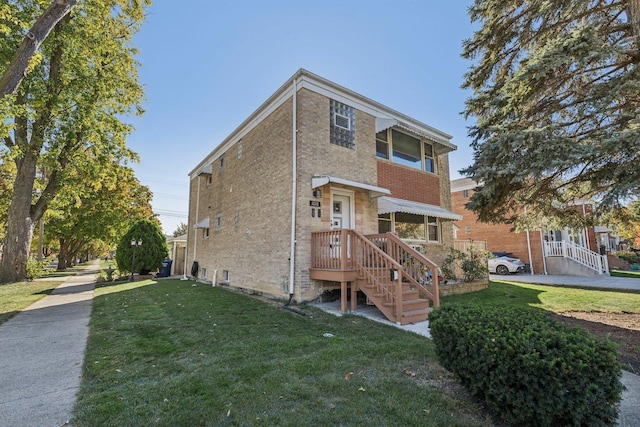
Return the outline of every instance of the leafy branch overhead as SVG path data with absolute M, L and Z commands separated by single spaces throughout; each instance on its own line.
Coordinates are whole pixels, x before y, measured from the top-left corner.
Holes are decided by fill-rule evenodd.
M 640 185 L 640 48 L 640 0 L 569 0 L 560 2 L 477 0 L 469 10 L 471 21 L 482 24 L 472 39 L 464 41 L 463 56 L 475 62 L 466 75 L 464 87 L 473 90 L 473 96 L 466 101 L 465 116 L 477 119 L 469 134 L 473 139 L 474 163 L 462 172 L 482 185 L 467 205 L 477 213 L 482 221 L 515 221 L 522 205 L 561 218 L 566 212 L 561 208 L 577 199 L 595 199 L 597 206 L 596 214 L 617 206 L 638 192 Z

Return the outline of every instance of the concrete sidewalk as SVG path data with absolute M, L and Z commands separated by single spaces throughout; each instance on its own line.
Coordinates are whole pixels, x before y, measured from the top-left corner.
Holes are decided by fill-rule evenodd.
M 501 281 L 507 281 L 548 285 L 603 289 L 612 290 L 627 290 L 640 291 L 640 279 L 619 277 L 603 276 L 594 276 L 590 277 L 557 275 L 542 275 L 520 274 L 500 275 L 490 274 L 490 280 Z
M 89 264 L 82 273 L 64 278 L 64 282 L 48 295 L 0 326 L 0 426 L 61 426 L 67 424 L 71 418 L 81 378 L 94 290 L 97 264 Z

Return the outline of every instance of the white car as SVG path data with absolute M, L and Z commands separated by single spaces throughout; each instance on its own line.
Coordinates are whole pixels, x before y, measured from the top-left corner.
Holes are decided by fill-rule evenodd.
M 511 273 L 515 273 L 524 272 L 525 268 L 525 264 L 518 258 L 514 258 L 507 255 L 497 256 L 497 257 L 488 259 L 488 268 L 490 273 L 496 273 L 502 275 L 506 275 Z

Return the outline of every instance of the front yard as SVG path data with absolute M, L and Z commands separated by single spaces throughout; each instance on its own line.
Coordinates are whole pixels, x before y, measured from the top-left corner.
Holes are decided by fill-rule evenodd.
M 409 332 L 354 316 L 336 317 L 313 308 L 305 308 L 306 317 L 281 309 L 282 304 L 187 281 L 163 280 L 101 285 L 96 290 L 83 380 L 73 423 L 77 426 L 114 425 L 266 425 L 377 425 L 490 426 L 493 422 L 437 362 L 432 341 Z

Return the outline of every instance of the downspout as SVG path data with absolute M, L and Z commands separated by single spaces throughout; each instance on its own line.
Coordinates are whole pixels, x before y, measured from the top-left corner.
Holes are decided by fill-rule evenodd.
M 534 269 L 532 260 L 531 245 L 529 230 L 527 228 L 526 232 L 527 244 L 528 254 L 530 269 L 530 274 L 533 275 L 534 273 Z M 525 205 L 524 209 L 525 215 L 526 213 L 526 207 Z
M 543 262 L 544 274 L 546 275 L 549 273 L 547 272 L 546 257 L 544 243 L 544 238 L 542 230 L 540 230 L 540 238 L 541 242 L 542 258 Z
M 289 269 L 289 300 L 286 305 L 288 305 L 292 301 L 294 293 L 295 263 L 296 235 L 296 220 L 297 198 L 297 75 L 293 80 L 293 89 L 292 100 L 293 104 L 292 111 L 292 190 L 291 213 L 291 225 Z
M 296 235 L 296 220 L 297 198 L 297 77 L 293 78 L 293 92 L 292 99 L 293 103 L 292 112 L 292 170 L 292 192 L 291 215 L 291 230 L 289 268 L 289 300 L 284 304 L 283 308 L 304 316 L 305 312 L 294 307 L 289 306 L 293 299 L 294 293 L 295 263 Z
M 583 231 L 586 245 L 587 250 L 591 250 L 590 243 L 589 235 L 587 227 L 585 227 Z M 582 207 L 583 213 L 583 217 L 586 217 L 586 212 L 585 205 L 583 202 Z
M 530 265 L 530 274 L 533 275 L 534 275 L 534 268 L 532 260 L 531 245 L 529 230 L 526 230 L 527 244 L 528 254 Z

